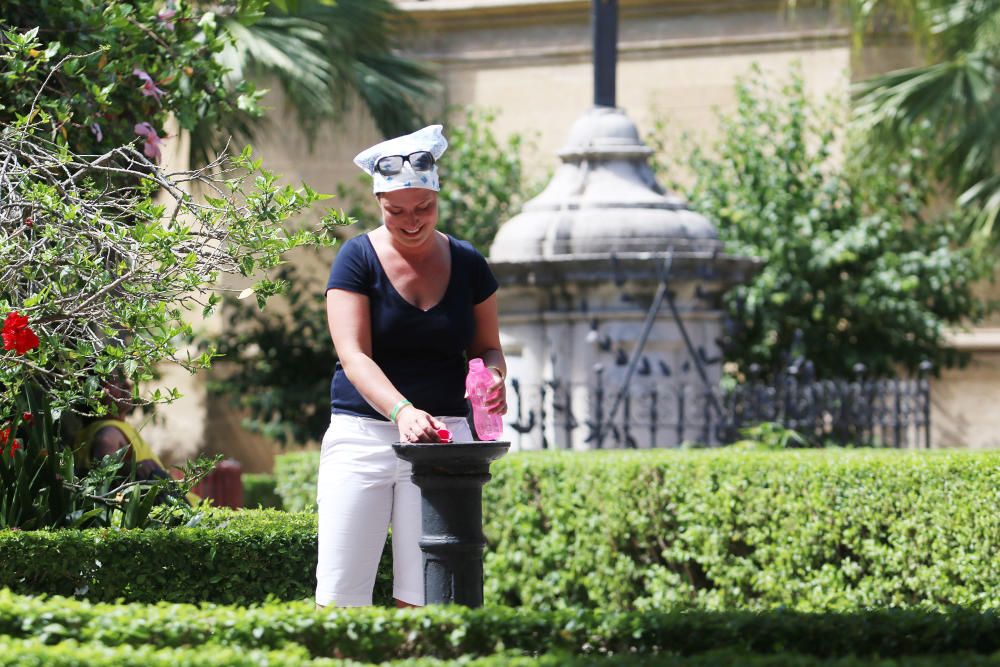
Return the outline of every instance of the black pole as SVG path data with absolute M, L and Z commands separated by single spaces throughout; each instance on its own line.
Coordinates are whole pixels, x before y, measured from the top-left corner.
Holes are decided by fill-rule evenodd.
M 617 0 L 592 0 L 591 24 L 592 28 L 594 68 L 594 105 L 614 108 L 616 104 L 616 77 L 618 14 Z
M 423 552 L 425 604 L 460 604 L 472 607 L 481 607 L 483 603 L 483 553 L 486 543 L 482 528 L 482 486 L 492 478 L 489 472 L 490 463 L 507 453 L 510 442 L 463 442 L 447 444 L 396 443 L 393 447 L 399 457 L 413 465 L 412 480 L 421 490 L 422 504 L 422 532 L 419 544 Z

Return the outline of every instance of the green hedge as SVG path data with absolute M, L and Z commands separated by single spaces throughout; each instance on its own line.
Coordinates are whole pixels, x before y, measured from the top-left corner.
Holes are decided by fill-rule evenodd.
M 233 512 L 213 509 L 197 527 L 168 530 L 0 531 L 0 584 L 18 592 L 58 594 L 107 601 L 121 598 L 132 601 L 249 603 L 273 596 L 283 599 L 300 599 L 312 596 L 315 586 L 316 546 L 315 516 L 269 510 Z
M 1000 513 L 992 512 L 1000 482 L 1000 453 L 835 451 L 749 452 L 733 451 L 664 451 L 514 454 L 498 462 L 484 495 L 488 547 L 485 558 L 486 603 L 542 609 L 581 607 L 646 610 L 663 608 L 849 610 L 877 607 L 942 607 L 1000 608 Z M 0 532 L 0 584 L 27 593 L 85 594 L 92 599 L 251 602 L 271 594 L 285 600 L 312 595 L 316 552 L 315 516 L 271 511 L 216 512 L 199 528 L 166 531 Z M 375 596 L 380 604 L 390 600 L 390 553 L 386 549 Z
M 432 656 L 443 658 L 491 655 L 502 651 L 541 654 L 560 651 L 575 654 L 656 654 L 696 655 L 719 649 L 756 654 L 795 653 L 823 658 L 851 655 L 894 657 L 910 655 L 992 654 L 1000 650 L 1000 615 L 955 609 L 947 613 L 908 610 L 871 611 L 848 614 L 810 614 L 790 611 L 754 612 L 606 612 L 595 610 L 563 610 L 547 612 L 500 607 L 472 610 L 460 607 L 437 607 L 404 611 L 374 608 L 315 610 L 309 602 L 272 603 L 250 608 L 205 604 L 189 605 L 96 604 L 61 598 L 42 599 L 20 596 L 0 589 L 0 634 L 22 639 L 38 638 L 50 644 L 66 640 L 115 646 L 174 648 L 205 645 L 235 646 L 257 650 L 278 650 L 299 645 L 315 657 L 339 657 L 372 661 Z
M 493 465 L 494 479 L 484 488 L 484 512 L 489 543 L 485 564 L 486 600 L 491 603 L 547 609 L 568 606 L 649 609 L 682 605 L 711 609 L 787 607 L 804 610 L 963 605 L 981 609 L 1000 607 L 1000 560 L 994 556 L 1000 546 L 1000 513 L 985 509 L 995 506 L 1000 482 L 1000 452 L 917 452 L 857 450 L 750 452 L 730 449 L 706 451 L 542 452 L 512 454 Z M 282 456 L 277 480 L 287 506 L 312 507 L 317 459 L 312 454 Z
M 277 493 L 282 499 L 283 508 L 290 512 L 314 512 L 316 508 L 317 477 L 320 453 L 316 451 L 307 451 L 284 454 L 276 457 L 274 469 Z
M 281 497 L 276 491 L 276 480 L 273 475 L 265 474 L 242 474 L 244 507 L 249 508 L 272 509 L 283 509 Z
M 72 642 L 48 645 L 38 641 L 10 640 L 0 637 L 0 666 L 89 667 L 256 667 L 263 665 L 270 667 L 358 667 L 375 664 L 355 661 L 304 657 L 297 651 L 286 649 L 279 651 L 245 651 L 237 647 L 218 647 L 190 649 L 159 649 L 105 646 Z M 1000 658 L 967 654 L 929 657 L 907 657 L 892 659 L 842 658 L 830 660 L 800 655 L 775 655 L 763 656 L 726 651 L 694 656 L 577 656 L 550 654 L 534 657 L 505 654 L 480 658 L 448 660 L 424 658 L 378 663 L 393 667 L 604 667 L 817 667 L 998 667 Z
M 357 667 L 374 664 L 355 661 L 304 657 L 297 651 L 286 649 L 279 651 L 245 651 L 238 647 L 199 647 L 195 649 L 153 649 L 146 647 L 107 647 L 97 644 L 79 644 L 71 641 L 49 646 L 36 640 L 11 640 L 0 637 L 0 666 L 91 667 L 257 667 L 264 665 L 271 667 Z M 577 656 L 554 654 L 531 657 L 504 654 L 480 658 L 448 660 L 425 658 L 376 663 L 394 667 L 606 667 L 799 667 L 998 667 L 1000 658 L 967 654 L 927 657 L 905 657 L 893 659 L 844 658 L 826 659 L 797 655 L 756 655 L 727 651 L 708 654 L 695 656 Z
M 163 648 L 123 646 L 108 646 L 67 641 L 52 645 L 38 639 L 23 640 L 0 637 L 0 666 L 79 667 L 83 665 L 90 667 L 233 667 L 287 667 L 359 664 L 336 660 L 312 659 L 302 648 L 287 648 L 277 651 L 248 650 L 241 647 L 212 646 L 192 648 Z

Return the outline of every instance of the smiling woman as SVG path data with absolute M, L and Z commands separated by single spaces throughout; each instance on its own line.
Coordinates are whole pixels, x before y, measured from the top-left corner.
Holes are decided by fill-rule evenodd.
M 319 540 L 316 604 L 370 605 L 379 558 L 390 520 L 393 528 L 394 596 L 399 606 L 423 604 L 422 555 L 418 543 L 421 526 L 420 493 L 410 480 L 410 464 L 398 459 L 390 446 L 395 442 L 441 442 L 439 431 L 449 430 L 456 441 L 472 440 L 464 391 L 468 360 L 480 358 L 495 376 L 486 408 L 497 415 L 506 412 L 504 377 L 507 371 L 500 344 L 495 292 L 498 285 L 484 257 L 470 244 L 437 231 L 439 182 L 436 163 L 447 147 L 440 124 L 373 146 L 357 156 L 354 161 L 372 177 L 384 225 L 345 243 L 331 268 L 326 297 L 330 333 L 339 358 L 331 385 L 331 423 L 323 440 L 318 482 Z

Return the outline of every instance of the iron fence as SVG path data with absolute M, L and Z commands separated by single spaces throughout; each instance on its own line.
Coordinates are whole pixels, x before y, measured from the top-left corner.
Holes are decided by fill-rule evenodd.
M 913 378 L 867 378 L 863 366 L 856 367 L 855 378 L 819 379 L 813 376 L 810 364 L 800 364 L 768 382 L 754 377 L 732 386 L 706 389 L 705 384 L 647 376 L 632 383 L 619 398 L 617 385 L 609 381 L 603 367 L 597 366 L 589 382 L 574 384 L 557 379 L 527 387 L 516 379 L 511 380 L 511 416 L 515 442 L 530 439 L 543 448 L 626 448 L 675 447 L 688 442 L 706 445 L 723 445 L 740 439 L 743 428 L 770 421 L 798 432 L 812 447 L 827 444 L 921 448 L 931 447 L 929 363 Z M 617 399 L 618 405 L 613 415 L 608 415 Z

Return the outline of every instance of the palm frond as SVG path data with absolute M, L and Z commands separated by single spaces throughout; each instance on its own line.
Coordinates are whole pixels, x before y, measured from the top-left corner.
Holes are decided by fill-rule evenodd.
M 400 56 L 396 50 L 397 33 L 404 25 L 403 15 L 390 0 L 292 0 L 282 3 L 272 2 L 264 16 L 248 24 L 235 16 L 225 20 L 225 28 L 233 38 L 233 44 L 219 58 L 229 71 L 229 83 L 234 86 L 244 80 L 272 77 L 284 92 L 288 107 L 312 144 L 322 123 L 338 120 L 358 99 L 366 107 L 380 131 L 387 136 L 409 132 L 424 123 L 424 107 L 439 89 L 436 78 L 430 69 Z M 201 160 L 230 136 L 249 141 L 269 122 L 238 111 L 227 118 L 222 133 L 217 128 L 199 127 L 192 132 L 192 159 Z
M 1000 73 L 992 53 L 970 53 L 955 60 L 893 72 L 864 82 L 855 87 L 855 118 L 871 132 L 873 148 L 888 146 L 899 148 L 906 145 L 914 133 L 929 127 L 938 149 L 935 162 L 938 176 L 960 194 L 960 203 L 972 212 L 979 224 L 992 228 L 997 218 L 996 209 L 984 219 L 977 207 L 990 208 L 989 202 L 995 202 L 997 167 L 1000 163 Z

